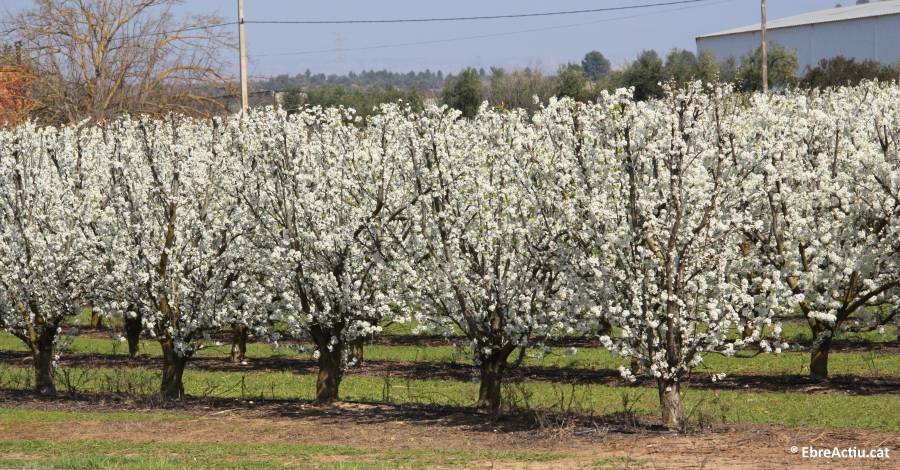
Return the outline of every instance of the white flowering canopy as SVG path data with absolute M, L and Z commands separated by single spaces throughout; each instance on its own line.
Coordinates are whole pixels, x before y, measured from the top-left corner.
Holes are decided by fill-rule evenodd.
M 470 339 L 477 360 L 484 360 L 495 354 L 508 354 L 517 347 L 525 347 L 531 337 L 575 333 L 578 326 L 566 256 L 568 229 L 563 223 L 560 185 L 556 179 L 556 155 L 543 151 L 535 128 L 523 110 L 508 112 L 484 107 L 473 120 L 459 119 L 458 113 L 436 108 L 426 110 L 416 124 L 419 141 L 414 153 L 417 184 L 423 194 L 415 214 L 416 219 L 409 256 L 415 260 L 405 278 L 408 285 L 406 292 L 416 306 L 420 322 L 458 328 Z
M 747 347 L 776 352 L 783 348 L 775 315 L 801 309 L 820 338 L 830 337 L 842 323 L 880 324 L 897 315 L 900 291 L 900 87 L 869 83 L 824 92 L 743 95 L 724 88 L 669 90 L 663 99 L 637 103 L 626 89 L 604 94 L 594 104 L 555 99 L 532 115 L 485 106 L 472 120 L 433 105 L 420 113 L 392 104 L 362 123 L 351 109 L 306 108 L 293 115 L 271 109 L 220 120 L 125 118 L 105 124 L 42 128 L 30 123 L 0 133 L 0 326 L 28 342 L 58 326 L 88 301 L 112 313 L 141 312 L 146 330 L 170 343 L 182 358 L 192 355 L 205 332 L 236 324 L 272 331 L 272 325 L 296 338 L 312 337 L 319 352 L 340 352 L 343 368 L 347 343 L 377 333 L 385 320 L 409 320 L 465 333 L 479 361 L 502 357 L 540 337 L 586 333 L 602 319 L 619 328 L 601 340 L 615 352 L 637 358 L 659 381 L 676 383 L 710 352 L 729 354 Z
M 758 225 L 751 210 L 758 157 L 733 145 L 758 131 L 742 124 L 753 109 L 741 105 L 739 97 L 726 88 L 703 93 L 697 83 L 685 90 L 669 90 L 664 100 L 639 103 L 632 101 L 627 91 L 603 95 L 596 105 L 580 106 L 574 118 L 556 119 L 573 129 L 575 149 L 560 148 L 561 153 L 572 158 L 567 168 L 580 187 L 574 201 L 581 216 L 574 222 L 583 253 L 579 271 L 586 282 L 584 304 L 622 329 L 619 337 L 602 336 L 604 344 L 616 352 L 636 358 L 650 374 L 665 382 L 676 382 L 701 362 L 704 352 L 732 353 L 745 346 L 756 345 L 765 350 L 781 347 L 762 339 L 763 331 L 781 306 L 781 279 L 760 268 L 759 258 L 750 254 L 743 232 Z M 632 370 L 622 368 L 623 375 L 629 376 Z
M 409 229 L 407 211 L 418 197 L 412 183 L 409 157 L 412 120 L 407 109 L 397 106 L 388 106 L 362 126 L 353 110 L 310 108 L 289 116 L 283 112 L 254 112 L 241 125 L 241 133 L 232 144 L 232 150 L 243 163 L 242 197 L 257 227 L 255 242 L 266 251 L 267 263 L 272 271 L 272 304 L 287 333 L 296 338 L 313 338 L 320 351 L 379 332 L 383 320 L 402 315 L 396 277 L 404 269 L 393 267 L 408 262 L 396 253 Z
M 88 150 L 101 140 L 98 129 L 76 125 L 58 128 L 41 127 L 28 123 L 14 129 L 0 131 L 0 260 L 0 326 L 34 346 L 43 329 L 49 329 L 49 338 L 55 338 L 56 331 L 63 320 L 79 314 L 84 304 L 95 296 L 100 266 L 96 261 L 104 249 L 99 242 L 96 231 L 102 229 L 100 209 L 106 196 L 98 190 L 99 162 Z
M 749 149 L 762 157 L 760 192 L 766 196 L 756 200 L 755 219 L 758 225 L 748 234 L 751 239 L 760 241 L 761 254 L 770 268 L 788 280 L 792 293 L 791 304 L 809 317 L 818 341 L 828 338 L 854 314 L 853 322 L 865 326 L 875 326 L 900 304 L 900 89 L 869 82 L 857 88 L 842 88 L 813 93 L 809 96 L 790 95 L 768 99 L 755 97 L 754 108 L 760 110 L 743 124 L 751 129 L 769 129 L 768 134 L 757 133 Z
M 146 327 L 154 336 L 171 339 L 180 355 L 190 356 L 205 332 L 235 323 L 264 324 L 266 310 L 261 307 L 268 295 L 265 282 L 271 275 L 252 241 L 255 226 L 236 192 L 241 168 L 230 153 L 222 150 L 230 126 L 206 121 L 172 117 L 162 120 L 126 118 L 109 124 L 105 130 L 106 141 L 102 150 L 108 166 L 105 188 L 110 194 L 110 255 L 107 260 L 109 287 L 114 294 L 113 309 L 124 313 L 129 309 L 140 309 Z

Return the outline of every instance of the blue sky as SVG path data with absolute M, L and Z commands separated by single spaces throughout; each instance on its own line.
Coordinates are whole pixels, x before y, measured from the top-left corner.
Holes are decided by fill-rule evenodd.
M 246 25 L 250 58 L 250 76 L 257 77 L 286 73 L 301 73 L 308 68 L 314 72 L 343 73 L 368 69 L 456 71 L 466 66 L 485 67 L 496 65 L 507 67 L 537 66 L 549 71 L 566 62 L 578 62 L 586 52 L 596 48 L 604 53 L 616 67 L 628 62 L 644 49 L 655 49 L 663 53 L 675 47 L 695 50 L 694 37 L 701 34 L 759 22 L 759 0 L 708 0 L 694 5 L 553 17 L 444 23 L 367 25 Z M 318 1 L 286 0 L 245 0 L 246 20 L 315 20 L 487 15 L 612 7 L 657 2 L 661 0 L 491 0 L 430 1 L 426 0 L 340 0 Z M 768 0 L 769 18 L 776 18 L 833 7 L 837 0 Z M 186 0 L 179 11 L 198 13 L 217 13 L 228 21 L 235 21 L 237 0 Z M 0 11 L 15 11 L 31 4 L 31 0 L 0 0 Z M 358 48 L 446 40 L 421 45 L 354 50 Z M 470 39 L 456 39 L 484 35 L 497 35 Z M 855 0 L 843 0 L 843 4 L 853 4 Z M 328 51 L 312 53 L 294 54 L 309 51 Z

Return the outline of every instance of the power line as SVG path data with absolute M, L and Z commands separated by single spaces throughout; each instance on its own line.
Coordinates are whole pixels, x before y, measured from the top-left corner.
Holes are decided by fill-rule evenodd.
M 474 16 L 394 19 L 318 20 L 257 20 L 245 21 L 245 24 L 362 24 L 438 22 L 525 18 L 584 14 L 649 8 L 663 6 L 694 4 L 711 0 L 675 0 L 671 1 L 635 5 L 589 9 L 515 14 Z M 238 21 L 232 21 L 183 28 L 167 31 L 113 37 L 110 41 L 120 41 L 150 37 L 165 36 L 178 33 L 210 29 L 221 27 L 239 25 Z M 480 35 L 442 40 L 428 41 L 420 43 L 408 43 L 341 50 L 363 50 L 421 44 L 431 44 L 456 40 L 475 39 L 551 29 L 558 29 L 559 27 L 549 27 L 503 33 L 492 35 Z M 297 55 L 327 52 L 335 52 L 335 50 L 322 50 L 320 51 L 302 51 L 295 53 L 271 54 L 256 55 L 258 57 L 284 55 Z M 50 48 L 48 46 L 38 47 L 26 47 L 21 50 L 38 50 Z M 11 33 L 19 28 L 14 28 L 5 32 Z M 563 25 L 562 27 L 569 27 L 578 25 Z M 602 21 L 581 24 L 594 24 Z
M 385 44 L 352 48 L 341 48 L 340 52 L 373 50 L 447 43 L 469 40 L 483 39 L 554 30 L 618 21 L 657 14 L 696 8 L 701 5 L 690 5 L 652 12 L 635 14 L 585 22 L 567 24 L 494 33 L 487 33 L 483 34 L 431 40 Z M 270 57 L 307 55 L 339 52 L 338 49 L 320 49 L 318 50 L 310 50 L 280 53 L 252 54 L 253 57 Z M 736 0 L 719 0 L 706 4 L 713 5 L 732 2 Z
M 161 36 L 167 36 L 172 34 L 216 28 L 220 27 L 237 25 L 239 22 L 234 21 L 230 22 L 215 23 L 207 25 L 201 25 L 173 30 L 153 33 L 149 33 L 130 36 L 118 37 L 114 37 L 110 40 L 114 41 L 116 40 L 137 39 L 146 37 Z
M 484 20 L 507 19 L 572 15 L 650 8 L 654 7 L 701 3 L 709 0 L 674 0 L 672 1 L 613 7 L 559 11 L 513 14 L 471 16 L 445 17 L 417 18 L 383 19 L 322 20 L 260 20 L 246 21 L 247 24 L 287 24 L 310 25 L 357 24 L 411 23 L 438 22 L 467 21 Z

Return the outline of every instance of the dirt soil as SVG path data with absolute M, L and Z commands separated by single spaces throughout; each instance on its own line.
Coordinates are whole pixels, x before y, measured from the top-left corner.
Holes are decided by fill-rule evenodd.
M 851 395 L 900 394 L 900 377 L 893 376 L 873 377 L 845 376 L 833 376 L 823 381 L 815 381 L 804 375 L 731 375 L 714 382 L 709 374 L 696 374 L 688 379 L 692 387 L 724 390 L 769 391 L 786 391 L 814 393 L 841 393 Z M 478 369 L 467 364 L 445 363 L 382 361 L 366 361 L 349 369 L 347 375 L 382 377 L 468 381 L 478 376 Z M 559 383 L 600 384 L 620 386 L 643 386 L 654 385 L 647 379 L 631 382 L 623 380 L 618 371 L 605 369 L 564 368 L 532 366 L 522 366 L 508 372 L 507 378 L 508 382 L 527 381 L 546 381 Z M 275 356 L 264 358 L 254 358 L 243 364 L 232 363 L 223 358 L 198 357 L 190 359 L 188 367 L 192 369 L 237 372 L 293 371 L 300 374 L 316 374 L 318 369 L 315 361 L 303 359 Z M 133 358 L 100 354 L 67 354 L 58 361 L 62 367 L 102 367 L 109 368 L 130 367 L 161 368 L 160 358 L 144 355 Z M 31 355 L 25 352 L 0 351 L 0 363 L 29 367 L 32 360 Z
M 86 396 L 46 400 L 24 392 L 0 390 L 0 407 L 101 412 L 169 409 L 193 415 L 195 419 L 140 423 L 83 420 L 75 426 L 61 426 L 57 423 L 12 428 L 0 422 L 0 439 L 41 439 L 65 440 L 89 438 L 125 442 L 240 442 L 336 445 L 379 450 L 400 448 L 553 452 L 561 455 L 560 459 L 548 462 L 528 462 L 527 468 L 587 468 L 604 459 L 615 468 L 675 469 L 679 468 L 742 469 L 896 468 L 900 443 L 900 435 L 881 432 L 829 429 L 795 429 L 772 426 L 725 426 L 686 434 L 675 434 L 662 430 L 650 418 L 626 425 L 613 418 L 588 421 L 526 414 L 507 416 L 495 421 L 472 410 L 444 407 L 373 405 L 351 403 L 317 406 L 308 403 L 280 401 L 250 402 L 234 400 L 191 399 L 175 406 L 164 407 L 113 396 Z M 805 458 L 790 451 L 792 446 L 877 448 L 892 448 L 891 460 Z M 482 467 L 505 468 L 486 461 Z M 508 467 L 523 468 L 522 463 Z

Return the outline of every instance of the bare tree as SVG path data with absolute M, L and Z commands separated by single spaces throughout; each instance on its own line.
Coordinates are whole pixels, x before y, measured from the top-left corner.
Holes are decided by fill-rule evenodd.
M 486 99 L 495 106 L 506 109 L 521 108 L 525 109 L 532 113 L 537 111 L 541 107 L 539 103 L 546 103 L 553 94 L 554 83 L 552 79 L 544 76 L 538 67 L 507 71 L 501 68 L 491 68 Z M 535 96 L 540 102 L 535 102 Z
M 213 100 L 203 96 L 203 90 L 214 84 L 219 87 L 225 80 L 222 72 L 226 63 L 220 51 L 233 48 L 230 35 L 221 27 L 227 24 L 218 16 L 196 15 L 176 15 L 174 10 L 183 0 L 35 0 L 34 7 L 16 14 L 5 21 L 8 34 L 21 42 L 33 61 L 38 72 L 34 89 L 39 105 L 35 112 L 40 117 L 52 122 L 67 122 L 84 119 L 101 120 L 123 113 L 162 114 L 173 111 L 196 114 L 213 108 Z
M 31 66 L 22 60 L 21 49 L 18 44 L 15 48 L 4 46 L 0 51 L 0 126 L 18 124 L 28 115 L 34 104 L 30 94 L 30 86 L 34 79 Z

